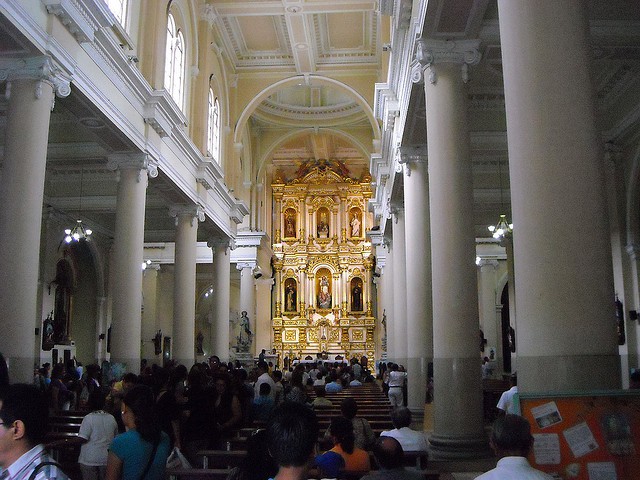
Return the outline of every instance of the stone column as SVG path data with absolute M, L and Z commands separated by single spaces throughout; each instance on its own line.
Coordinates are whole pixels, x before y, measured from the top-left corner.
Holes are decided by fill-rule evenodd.
M 229 358 L 230 302 L 230 249 L 231 241 L 226 238 L 214 238 L 208 242 L 209 247 L 213 249 L 214 265 L 214 281 L 213 281 L 215 309 L 212 332 L 213 336 L 211 343 L 213 350 L 212 354 L 216 355 L 224 362 L 228 362 Z
M 428 142 L 433 308 L 434 366 L 434 433 L 430 440 L 435 458 L 468 458 L 487 454 L 488 446 L 483 427 L 481 377 L 478 343 L 478 308 L 473 211 L 473 189 L 469 135 L 468 131 L 466 93 L 464 82 L 467 78 L 467 65 L 479 61 L 478 41 L 445 42 L 420 40 L 418 44 L 417 67 L 424 66 Z
M 7 361 L 12 382 L 32 382 L 34 363 L 36 359 L 34 329 L 40 326 L 41 319 L 37 310 L 39 266 L 43 200 L 50 114 L 53 107 L 54 94 L 65 98 L 70 92 L 70 80 L 53 63 L 49 57 L 36 57 L 22 60 L 0 67 L 0 79 L 7 79 L 6 90 L 8 103 L 2 172 L 0 184 L 0 269 L 5 279 L 0 286 L 0 348 Z
M 431 284 L 431 245 L 429 211 L 429 180 L 426 147 L 411 149 L 402 149 L 399 160 L 404 168 L 404 200 L 406 239 L 406 293 L 407 303 L 405 335 L 407 339 L 407 369 L 409 373 L 408 392 L 408 406 L 415 413 L 423 415 L 428 377 L 428 364 L 433 361 L 433 314 Z
M 106 315 L 107 297 L 101 296 L 96 298 L 96 336 L 97 334 L 95 353 L 98 365 L 106 358 Z
M 390 357 L 392 361 L 406 366 L 407 354 L 407 298 L 406 283 L 407 279 L 406 262 L 405 217 L 403 208 L 395 207 L 393 214 L 394 219 L 393 224 L 393 238 L 392 242 L 393 258 L 393 280 L 394 286 L 393 297 L 394 309 L 393 328 L 393 341 L 394 355 Z
M 273 278 L 263 276 L 256 280 L 256 318 L 254 330 L 255 335 L 254 340 L 254 353 L 263 349 L 269 350 L 273 347 L 272 340 L 272 334 L 271 317 L 272 313 L 271 304 L 271 293 L 274 282 Z M 299 299 L 300 303 L 304 303 L 304 297 L 300 296 Z
M 256 289 L 255 280 L 253 275 L 253 271 L 256 266 L 256 262 L 238 262 L 235 267 L 241 272 L 240 287 L 240 311 L 246 311 L 249 319 L 250 329 L 252 333 L 251 343 L 248 352 L 254 357 L 256 352 L 256 343 L 255 338 L 256 328 Z M 261 348 L 267 348 L 267 346 Z
M 483 356 L 489 356 L 488 347 L 493 347 L 496 352 L 495 365 L 497 366 L 501 360 L 502 356 L 498 349 L 498 338 L 501 334 L 500 321 L 496 314 L 496 271 L 498 267 L 498 260 L 481 259 L 479 266 L 479 283 L 478 287 L 479 293 L 479 312 L 480 326 L 487 342 Z
M 204 208 L 199 205 L 177 205 L 170 208 L 170 216 L 175 217 L 176 227 L 175 248 L 174 299 L 172 357 L 176 362 L 189 366 L 195 362 L 195 321 L 197 242 L 198 221 L 203 222 L 205 218 Z
M 498 0 L 501 38 L 513 216 L 514 226 L 514 258 L 516 270 L 518 380 L 520 391 L 580 391 L 596 389 L 615 389 L 620 387 L 619 359 L 613 308 L 614 297 L 610 237 L 608 223 L 600 138 L 595 119 L 595 104 L 590 75 L 591 50 L 584 2 L 533 2 L 526 0 Z
M 394 360 L 397 352 L 395 345 L 395 322 L 394 299 L 394 279 L 393 275 L 394 269 L 393 261 L 394 257 L 394 253 L 389 243 L 385 243 L 385 248 L 387 252 L 384 270 L 382 274 L 383 285 L 383 313 L 386 312 L 387 324 L 386 328 L 387 346 L 387 360 Z
M 110 155 L 107 167 L 117 172 L 118 180 L 115 227 L 113 250 L 113 304 L 111 330 L 111 361 L 126 364 L 128 371 L 137 372 L 140 364 L 141 344 L 142 271 L 146 192 L 148 176 L 155 177 L 158 173 L 156 165 L 152 164 L 145 153 L 128 155 L 122 154 Z

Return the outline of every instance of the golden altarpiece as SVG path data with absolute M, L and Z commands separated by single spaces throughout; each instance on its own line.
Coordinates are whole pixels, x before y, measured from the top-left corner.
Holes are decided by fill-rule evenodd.
M 374 262 L 371 243 L 366 241 L 365 229 L 372 227 L 366 206 L 371 194 L 371 177 L 367 172 L 359 179 L 352 178 L 344 163 L 334 160 L 309 160 L 299 167 L 293 179 L 285 180 L 281 172 L 276 173 L 272 187 L 275 204 L 274 220 L 275 314 L 272 320 L 274 339 L 273 346 L 280 358 L 317 358 L 318 353 L 331 360 L 366 356 L 372 363 L 374 358 L 374 332 L 376 321 L 372 312 L 372 269 Z

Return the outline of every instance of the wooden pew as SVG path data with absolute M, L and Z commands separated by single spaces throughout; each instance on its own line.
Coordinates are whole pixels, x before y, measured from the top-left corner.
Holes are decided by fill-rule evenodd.
M 165 473 L 165 480 L 199 480 L 203 479 L 218 480 L 225 480 L 229 473 L 229 469 L 200 469 L 192 468 L 194 469 L 176 468 L 168 468 Z

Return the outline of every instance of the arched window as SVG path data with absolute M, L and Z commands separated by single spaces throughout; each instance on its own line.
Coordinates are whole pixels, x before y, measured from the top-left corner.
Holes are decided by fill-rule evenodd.
M 178 106 L 182 109 L 184 101 L 184 79 L 185 57 L 185 45 L 183 32 L 177 27 L 174 16 L 170 13 L 168 14 L 167 31 L 166 58 L 165 63 L 165 78 L 164 80 L 165 88 L 171 95 Z
M 214 95 L 213 91 L 210 87 L 208 98 L 208 129 L 207 150 L 209 155 L 219 163 L 220 122 L 220 115 L 218 99 Z
M 105 0 L 109 9 L 113 14 L 121 25 L 125 28 L 126 21 L 126 17 L 128 2 L 128 0 Z

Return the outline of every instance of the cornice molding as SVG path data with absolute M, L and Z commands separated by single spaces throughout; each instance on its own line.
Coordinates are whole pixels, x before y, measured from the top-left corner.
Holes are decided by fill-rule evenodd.
M 112 26 L 116 20 L 105 2 L 85 0 L 41 0 L 48 13 L 57 16 L 70 33 L 81 43 L 93 41 L 95 33 L 101 28 Z

